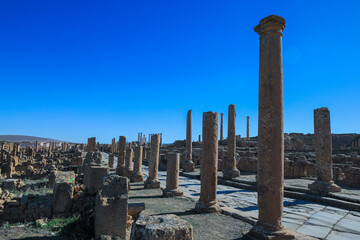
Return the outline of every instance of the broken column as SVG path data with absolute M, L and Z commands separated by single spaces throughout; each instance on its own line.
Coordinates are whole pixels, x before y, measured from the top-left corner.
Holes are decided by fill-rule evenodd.
M 131 175 L 133 170 L 132 163 L 133 165 L 133 161 L 134 153 L 132 148 L 128 148 L 126 151 L 125 164 L 125 166 L 123 170 L 123 174 L 122 175 L 129 178 Z
M 88 138 L 87 152 L 95 152 L 96 142 L 96 138 L 94 137 L 90 138 Z
M 239 171 L 236 167 L 236 129 L 235 131 L 236 125 L 236 109 L 234 104 L 230 104 L 232 105 L 229 105 L 228 116 L 228 128 L 227 147 L 228 145 L 227 154 L 228 152 L 227 157 L 223 160 L 222 167 L 223 177 L 226 179 L 230 179 L 241 176 Z
M 170 152 L 169 154 L 168 152 L 167 170 L 166 187 L 163 191 L 163 195 L 167 197 L 179 196 L 183 196 L 183 192 L 179 189 L 179 178 L 180 158 L 180 154 L 175 152 Z
M 159 135 L 154 133 L 151 137 L 151 149 L 149 165 L 149 175 L 147 179 L 144 184 L 144 187 L 149 189 L 150 188 L 160 188 L 160 182 L 158 178 L 159 155 Z
M 132 240 L 169 240 L 167 239 L 176 240 L 193 240 L 193 229 L 191 224 L 179 217 L 173 214 L 164 214 L 166 215 L 144 216 L 140 216 L 134 224 L 134 225 L 131 237 Z
M 221 117 L 220 132 L 220 141 L 221 141 L 225 140 L 223 138 L 223 115 L 225 114 L 221 113 Z
M 134 168 L 130 180 L 131 178 L 131 182 L 141 182 L 143 181 L 143 177 L 142 168 L 141 170 L 142 165 L 143 147 L 141 146 L 137 146 L 139 147 L 135 147 L 134 156 Z
M 246 136 L 246 140 L 250 140 L 249 133 L 249 116 L 247 116 L 247 129 Z
M 196 203 L 195 210 L 199 212 L 217 212 L 221 211 L 221 209 L 217 202 L 216 192 L 217 188 L 217 178 L 218 156 L 218 113 L 214 112 L 203 112 L 203 128 L 202 132 L 203 140 L 202 146 L 203 148 L 202 152 L 201 169 L 201 184 L 200 197 L 198 202 Z
M 311 192 L 325 195 L 329 192 L 340 192 L 341 188 L 333 182 L 333 178 L 332 155 L 332 143 L 330 123 L 330 114 L 329 110 L 325 107 L 314 110 L 314 143 L 316 166 L 317 180 L 313 183 L 308 186 Z
M 273 236 L 279 239 L 293 239 L 293 237 L 282 225 L 284 178 L 284 143 L 283 110 L 283 80 L 282 57 L 282 32 L 285 27 L 285 20 L 281 17 L 275 15 L 271 15 L 261 20 L 259 24 L 254 29 L 260 36 L 259 98 L 258 135 L 258 170 L 257 174 L 258 202 L 259 214 L 258 221 L 249 233 L 257 239 L 268 239 Z
M 117 175 L 111 175 L 103 180 L 102 184 L 98 192 L 96 197 L 95 214 L 95 222 L 94 226 L 95 230 L 95 237 L 99 238 L 104 235 L 105 236 L 109 236 L 111 239 L 115 239 L 115 237 L 119 237 L 122 239 L 126 239 L 127 220 L 128 214 L 128 179 L 125 177 L 121 177 Z
M 109 168 L 113 168 L 114 166 L 114 155 L 115 154 L 111 153 L 109 155 L 109 163 L 108 161 Z
M 118 159 L 116 172 L 118 175 L 122 175 L 125 163 L 126 147 L 126 138 L 125 136 L 121 136 L 119 137 L 118 148 Z
M 192 110 L 189 110 L 187 114 L 186 135 L 186 159 L 184 163 L 183 164 L 183 171 L 186 172 L 193 172 L 195 168 L 192 159 Z

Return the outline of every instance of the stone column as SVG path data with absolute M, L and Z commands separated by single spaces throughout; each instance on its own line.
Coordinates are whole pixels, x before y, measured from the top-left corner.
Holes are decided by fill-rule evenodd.
M 221 141 L 225 140 L 223 138 L 223 115 L 225 114 L 221 113 L 221 119 L 220 134 L 220 141 Z
M 217 188 L 217 178 L 218 156 L 218 113 L 214 112 L 203 112 L 203 128 L 202 132 L 203 140 L 203 145 L 201 165 L 201 184 L 200 197 L 198 202 L 196 203 L 195 210 L 199 212 L 217 212 L 221 211 L 221 209 L 217 202 L 216 192 Z
M 95 152 L 96 142 L 96 138 L 94 137 L 90 138 L 88 138 L 87 152 Z
M 124 167 L 125 162 L 126 148 L 126 137 L 124 136 L 120 136 L 119 138 L 118 155 L 118 159 L 116 172 L 118 175 L 122 175 Z
M 135 147 L 134 156 L 134 167 L 133 172 L 130 178 L 131 182 L 143 182 L 144 179 L 141 167 L 142 167 L 143 151 L 143 147 L 141 146 L 137 146 L 139 147 Z
M 198 138 L 198 142 L 201 143 L 201 135 L 199 134 Z
M 258 221 L 249 233 L 257 239 L 269 239 L 263 236 L 277 236 L 277 239 L 292 239 L 293 237 L 282 225 L 284 178 L 284 138 L 283 115 L 283 79 L 282 56 L 282 32 L 285 27 L 285 20 L 281 17 L 275 15 L 271 15 L 261 20 L 259 24 L 254 29 L 260 36 L 260 55 L 259 78 L 259 105 L 258 128 L 258 170 L 257 174 L 258 204 L 259 214 Z
M 246 140 L 250 140 L 249 131 L 249 116 L 247 116 L 247 129 L 246 136 Z
M 236 165 L 236 129 L 235 131 L 236 125 L 236 109 L 234 104 L 230 104 L 232 105 L 229 105 L 228 114 L 228 128 L 227 147 L 228 145 L 227 154 L 228 152 L 227 157 L 223 160 L 222 167 L 223 177 L 226 179 L 230 179 L 241 176 L 239 170 L 237 170 Z
M 170 152 L 169 154 L 168 152 L 167 170 L 166 187 L 163 191 L 163 196 L 169 197 L 178 196 L 182 196 L 183 192 L 179 189 L 179 178 L 180 158 L 180 154 L 175 152 Z
M 111 153 L 109 155 L 109 163 L 108 161 L 109 168 L 113 168 L 114 166 L 114 155 L 115 154 Z
M 36 141 L 35 146 L 35 151 L 37 152 L 39 150 L 38 147 L 38 141 Z
M 160 182 L 158 178 L 159 155 L 159 135 L 154 133 L 151 137 L 151 152 L 149 164 L 149 175 L 147 179 L 144 184 L 145 189 L 146 188 L 160 188 Z
M 160 133 L 160 147 L 162 144 L 162 133 Z
M 125 164 L 125 168 L 123 170 L 123 176 L 130 178 L 131 175 L 133 170 L 132 164 L 133 164 L 134 153 L 132 148 L 128 148 L 126 151 Z
M 332 156 L 332 142 L 330 124 L 330 114 L 329 110 L 325 107 L 314 110 L 314 143 L 316 166 L 317 180 L 313 183 L 308 186 L 311 192 L 325 195 L 329 192 L 340 192 L 341 188 L 335 184 L 334 185 L 333 179 Z
M 192 160 L 192 110 L 189 110 L 187 114 L 186 135 L 186 159 L 184 163 L 183 164 L 183 171 L 186 172 L 193 172 L 195 167 L 194 168 L 194 164 Z

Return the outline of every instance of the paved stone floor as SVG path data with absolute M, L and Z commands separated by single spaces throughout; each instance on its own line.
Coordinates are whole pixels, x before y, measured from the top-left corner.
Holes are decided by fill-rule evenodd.
M 288 198 L 284 198 L 284 207 L 283 222 L 284 226 L 290 229 L 295 230 L 306 235 L 321 239 L 336 240 L 351 240 L 360 239 L 360 212 L 346 210 L 302 200 Z M 218 185 L 217 195 L 220 206 L 233 208 L 241 211 L 256 218 L 258 213 L 257 202 L 257 192 L 223 185 Z M 180 176 L 179 181 L 181 190 L 188 196 L 198 201 L 200 193 L 200 181 L 197 179 L 189 178 Z M 297 187 L 305 187 L 310 180 L 306 179 L 286 179 L 284 185 L 291 185 Z M 159 178 L 163 188 L 166 184 L 166 171 L 159 171 Z M 355 197 L 360 197 L 360 190 L 356 190 L 351 189 L 342 192 L 352 196 Z M 238 180 L 249 181 L 255 181 L 255 175 L 252 174 L 248 175 L 242 175 Z M 143 172 L 146 178 L 148 171 L 148 166 L 143 166 Z M 107 156 L 104 156 L 104 160 L 106 161 Z
M 360 212 L 350 211 L 314 203 L 306 201 L 288 198 L 284 198 L 284 206 L 283 223 L 285 227 L 295 230 L 306 235 L 321 239 L 336 240 L 348 240 L 360 239 Z M 257 204 L 257 193 L 253 191 L 236 188 L 222 185 L 218 185 L 217 195 L 220 206 L 230 207 L 250 214 L 257 218 L 258 211 Z M 197 200 L 200 194 L 200 180 L 180 176 L 179 181 L 181 190 L 187 195 Z M 159 178 L 163 188 L 166 184 L 166 171 L 159 171 Z M 147 177 L 147 166 L 143 166 L 144 175 Z
M 284 183 L 285 187 L 293 187 L 300 188 L 306 190 L 308 189 L 308 184 L 312 183 L 315 179 L 303 178 L 298 178 L 294 179 L 284 179 Z M 358 188 L 347 186 L 343 186 L 342 184 L 342 191 L 338 193 L 332 193 L 332 195 L 336 195 L 336 196 L 349 198 L 356 199 L 360 201 L 360 188 Z M 243 174 L 239 177 L 233 179 L 234 181 L 256 185 L 255 174 L 249 173 L 241 173 Z M 196 168 L 194 172 L 190 174 L 196 175 L 200 175 L 200 169 Z M 222 177 L 222 172 L 219 171 L 218 174 L 219 177 Z

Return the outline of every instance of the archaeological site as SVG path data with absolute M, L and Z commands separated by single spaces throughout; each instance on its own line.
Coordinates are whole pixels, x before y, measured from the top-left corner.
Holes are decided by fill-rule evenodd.
M 335 38 L 339 45 L 345 45 L 337 34 L 328 30 L 321 39 L 321 30 L 331 23 L 318 22 L 319 34 L 306 39 L 310 24 L 302 27 L 304 17 L 316 25 L 314 21 L 299 9 L 299 16 L 295 14 L 297 7 L 291 5 L 291 14 L 271 8 L 246 13 L 247 9 L 233 3 L 191 4 L 181 9 L 177 3 L 145 3 L 141 7 L 122 2 L 123 10 L 113 3 L 75 5 L 71 12 L 56 1 L 56 5 L 41 4 L 27 7 L 19 16 L 11 18 L 11 11 L 21 11 L 20 4 L 9 8 L 8 23 L 27 25 L 15 37 L 32 43 L 27 52 L 11 46 L 11 54 L 0 62 L 18 62 L 20 68 L 10 67 L 0 77 L 10 76 L 11 85 L 2 89 L 25 99 L 20 103 L 4 96 L 0 124 L 0 222 L 0 239 L 55 240 L 71 239 L 114 240 L 213 240 L 221 239 L 278 240 L 299 239 L 360 240 L 360 133 L 358 125 L 360 101 L 356 96 L 360 89 L 345 81 L 327 84 L 315 82 L 324 74 L 338 78 L 350 76 L 342 67 L 343 58 L 338 57 L 336 64 L 327 66 L 328 74 L 320 67 L 309 73 L 316 57 L 294 47 L 296 39 L 310 45 L 320 37 L 324 47 L 316 45 L 326 61 L 330 59 L 328 49 L 335 55 L 341 52 L 326 45 Z M 43 73 L 36 73 L 32 64 L 41 58 Z M 57 49 L 57 54 L 41 55 L 42 48 Z M 231 63 L 233 52 L 243 52 L 235 64 Z M 231 65 L 243 65 L 240 71 L 229 72 Z M 18 80 L 31 72 L 35 74 L 25 82 Z M 346 16 L 331 16 L 335 23 Z M 243 40 L 238 49 L 232 47 L 239 39 Z M 334 23 L 334 29 L 343 28 L 342 24 Z M 36 78 L 50 78 L 40 84 Z M 304 90 L 302 81 L 312 84 Z M 78 81 L 86 71 L 86 81 Z M 346 120 L 350 114 L 358 121 Z M 353 104 L 343 110 L 339 105 Z M 357 52 L 358 43 L 351 45 Z M 198 14 L 188 14 L 194 8 Z M 221 57 L 212 58 L 216 51 Z M 64 13 L 51 12 L 56 8 Z M 112 74 L 116 80 L 107 80 Z M 26 61 L 21 57 L 30 54 Z M 214 72 L 218 66 L 220 75 Z M 195 78 L 186 79 L 193 73 Z M 43 138 L 23 135 L 51 137 Z M 237 30 L 231 23 L 236 22 Z M 166 45 L 167 53 L 161 46 Z M 339 88 L 336 92 L 328 89 Z

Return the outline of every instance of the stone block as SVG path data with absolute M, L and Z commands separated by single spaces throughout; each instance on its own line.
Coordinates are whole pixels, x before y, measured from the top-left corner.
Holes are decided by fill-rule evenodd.
M 105 235 L 112 237 L 119 237 L 125 240 L 126 236 L 127 223 L 128 207 L 128 179 L 125 177 L 121 177 L 117 175 L 111 175 L 111 176 L 104 178 L 101 186 L 97 194 L 96 200 L 95 213 L 95 236 L 98 238 Z
M 58 172 L 55 179 L 55 183 L 53 189 L 53 212 L 58 214 L 70 212 L 72 207 L 73 194 L 75 183 L 75 173 L 71 171 L 67 171 L 69 172 Z
M 166 214 L 168 215 L 148 216 L 140 216 L 133 226 L 131 238 L 133 240 L 166 240 L 170 239 L 175 240 L 193 240 L 193 229 L 191 224 L 184 220 L 173 214 Z

